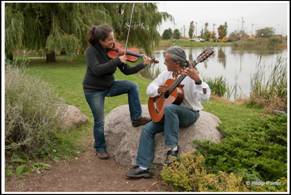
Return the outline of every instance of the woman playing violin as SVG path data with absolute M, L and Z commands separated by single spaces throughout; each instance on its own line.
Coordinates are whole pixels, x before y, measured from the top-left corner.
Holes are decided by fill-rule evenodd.
M 86 100 L 92 112 L 94 120 L 94 132 L 93 130 L 95 144 L 96 154 L 100 159 L 108 159 L 109 157 L 106 149 L 106 145 L 104 133 L 104 103 L 105 97 L 110 97 L 128 93 L 128 101 L 131 120 L 134 127 L 146 124 L 150 119 L 142 116 L 142 111 L 138 91 L 138 86 L 133 82 L 125 80 L 114 80 L 114 73 L 118 67 L 124 74 L 128 75 L 136 73 L 151 63 L 151 58 L 144 56 L 143 58 L 144 62 L 132 67 L 131 67 L 126 64 L 127 56 L 125 55 L 117 56 L 113 59 L 109 59 L 106 52 L 114 46 L 114 38 L 113 29 L 107 25 L 99 25 L 92 28 L 89 33 L 89 38 L 88 40 L 90 44 L 85 53 L 86 57 L 87 69 L 83 82 L 83 89 Z

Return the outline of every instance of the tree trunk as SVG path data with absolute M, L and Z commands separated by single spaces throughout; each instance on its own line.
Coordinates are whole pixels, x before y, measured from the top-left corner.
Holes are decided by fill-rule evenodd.
M 13 61 L 13 53 L 11 52 L 7 52 L 6 58 L 11 61 Z
M 56 56 L 55 51 L 51 51 L 51 52 L 46 54 L 46 62 L 51 63 L 56 62 Z
M 66 52 L 64 48 L 63 48 L 60 53 L 60 55 L 66 55 Z

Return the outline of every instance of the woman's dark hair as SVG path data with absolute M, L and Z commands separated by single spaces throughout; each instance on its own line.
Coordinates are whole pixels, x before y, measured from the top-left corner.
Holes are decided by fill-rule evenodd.
M 89 32 L 89 36 L 88 40 L 92 45 L 96 44 L 100 40 L 104 41 L 109 35 L 113 30 L 112 27 L 111 27 L 107 25 L 100 25 L 96 26 L 93 26 Z

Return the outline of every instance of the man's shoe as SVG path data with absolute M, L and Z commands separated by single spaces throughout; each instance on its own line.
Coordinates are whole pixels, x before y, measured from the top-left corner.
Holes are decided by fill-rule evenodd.
M 97 152 L 96 150 L 96 154 L 99 158 L 100 159 L 104 160 L 109 159 L 109 154 L 106 152 Z
M 132 121 L 132 126 L 137 127 L 141 125 L 145 125 L 147 123 L 151 121 L 151 119 L 147 117 L 140 117 L 139 119 Z
M 173 161 L 177 159 L 179 151 L 179 146 L 177 150 L 170 150 L 167 152 L 167 156 L 165 162 L 166 165 L 170 165 Z
M 151 178 L 152 176 L 150 172 L 149 173 L 149 169 L 144 170 L 142 169 L 137 165 L 133 167 L 127 172 L 127 175 L 126 173 L 127 178 L 132 179 L 147 178 Z

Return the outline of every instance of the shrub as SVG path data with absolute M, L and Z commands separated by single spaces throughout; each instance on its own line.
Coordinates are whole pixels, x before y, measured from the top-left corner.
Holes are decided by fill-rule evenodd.
M 215 174 L 213 173 L 208 173 L 204 167 L 204 158 L 201 154 L 197 153 L 192 154 L 190 153 L 186 153 L 181 155 L 181 157 L 168 166 L 164 167 L 161 173 L 161 176 L 164 181 L 171 186 L 177 191 L 195 191 L 199 192 L 208 191 L 234 191 L 247 191 L 247 187 L 243 184 L 242 177 L 237 176 L 232 173 L 229 174 L 221 171 Z
M 38 79 L 26 75 L 24 70 L 10 65 L 6 65 L 5 91 L 5 137 L 6 153 L 8 158 L 12 156 L 15 153 L 25 153 L 26 156 L 31 157 L 38 157 L 48 152 L 49 146 L 56 140 L 56 130 L 59 125 L 58 119 L 62 109 L 61 107 L 62 101 L 57 97 L 52 89 L 45 83 Z
M 258 181 L 256 180 L 274 182 L 287 177 L 287 116 L 283 115 L 275 115 L 273 116 L 267 116 L 250 121 L 249 121 L 239 128 L 229 129 L 224 132 L 225 137 L 221 143 L 217 144 L 206 142 L 194 141 L 198 145 L 197 149 L 201 154 L 205 156 L 205 163 L 207 170 L 216 173 L 219 171 L 232 172 L 243 177 L 244 181 Z M 281 186 L 276 186 L 273 190 L 285 190 L 285 184 L 281 182 Z M 267 186 L 261 186 L 261 190 L 263 189 L 267 191 L 270 190 Z

